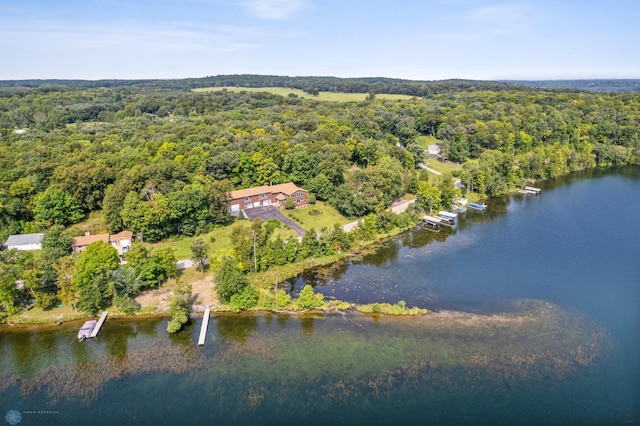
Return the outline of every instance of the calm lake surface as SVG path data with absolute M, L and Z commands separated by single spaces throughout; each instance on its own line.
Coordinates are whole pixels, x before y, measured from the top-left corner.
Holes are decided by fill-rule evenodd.
M 92 424 L 410 424 L 640 424 L 640 222 L 640 169 L 631 167 L 610 171 L 589 171 L 542 184 L 540 197 L 516 195 L 488 200 L 489 210 L 483 213 L 466 212 L 455 229 L 445 228 L 439 234 L 423 230 L 408 231 L 381 244 L 376 253 L 309 272 L 288 284 L 294 294 L 308 281 L 327 296 L 358 302 L 400 301 L 436 311 L 420 318 L 393 318 L 346 314 L 295 316 L 266 314 L 211 317 L 205 348 L 196 345 L 201 319 L 196 319 L 178 337 L 166 334 L 166 318 L 108 319 L 97 339 L 78 343 L 75 337 L 81 321 L 55 326 L 23 327 L 0 326 L 0 410 L 20 410 L 21 425 Z

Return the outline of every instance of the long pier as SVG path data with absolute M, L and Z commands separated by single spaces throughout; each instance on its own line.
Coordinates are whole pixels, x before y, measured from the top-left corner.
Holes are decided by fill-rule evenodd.
M 210 308 L 208 305 L 206 309 L 203 316 L 203 320 L 199 336 L 198 345 L 199 346 L 204 346 L 205 343 L 208 326 L 209 319 L 210 315 Z
M 88 336 L 91 338 L 95 338 L 98 334 L 107 317 L 108 313 L 107 311 L 103 311 L 97 323 L 91 332 L 92 333 Z

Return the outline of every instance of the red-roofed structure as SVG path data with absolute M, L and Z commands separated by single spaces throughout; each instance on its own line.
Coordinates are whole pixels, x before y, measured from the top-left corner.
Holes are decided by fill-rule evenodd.
M 287 198 L 292 198 L 294 202 L 295 207 L 299 208 L 308 206 L 307 191 L 299 187 L 290 181 L 289 183 L 267 186 L 268 185 L 243 189 L 230 192 L 230 198 L 227 200 L 230 212 L 234 215 L 239 215 L 242 210 L 249 209 L 255 207 L 272 205 L 278 207 L 283 207 Z

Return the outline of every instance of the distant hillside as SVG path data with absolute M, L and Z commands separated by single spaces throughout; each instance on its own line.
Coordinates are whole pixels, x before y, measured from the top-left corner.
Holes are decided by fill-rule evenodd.
M 322 77 L 297 77 L 241 74 L 243 75 L 222 75 L 197 78 L 161 80 L 58 80 L 54 79 L 42 80 L 10 80 L 0 81 L 0 87 L 39 89 L 44 90 L 58 90 L 63 87 L 76 88 L 120 87 L 149 87 L 171 89 L 193 89 L 197 88 L 234 86 L 239 87 L 283 87 L 303 90 L 310 93 L 321 91 L 328 92 L 394 94 L 399 94 L 413 96 L 423 96 L 451 92 L 486 90 L 507 90 L 517 86 L 522 90 L 522 86 L 512 83 L 488 81 L 449 79 L 451 80 L 428 81 L 407 80 L 378 77 L 354 78 Z
M 631 92 L 640 92 L 640 79 L 593 79 L 589 80 L 541 80 L 537 81 L 515 80 L 503 81 L 506 83 L 511 83 L 535 88 L 546 89 L 580 90 L 592 92 L 610 92 L 614 93 Z
M 302 90 L 309 93 L 316 94 L 320 91 L 326 92 L 396 94 L 420 97 L 445 93 L 485 90 L 500 91 L 528 88 L 551 90 L 579 90 L 593 92 L 640 92 L 640 80 L 636 79 L 555 80 L 543 80 L 535 81 L 527 80 L 491 81 L 454 79 L 429 81 L 425 80 L 410 80 L 380 77 L 342 78 L 336 77 L 308 76 L 296 77 L 267 75 L 239 74 L 237 75 L 221 75 L 198 78 L 177 79 L 121 80 L 112 79 L 104 80 L 62 80 L 52 79 L 8 80 L 0 81 L 0 88 L 10 88 L 14 90 L 37 88 L 44 91 L 57 90 L 66 88 L 133 87 L 144 87 L 179 90 L 189 90 L 199 88 L 224 87 L 245 87 L 250 88 L 281 87 Z

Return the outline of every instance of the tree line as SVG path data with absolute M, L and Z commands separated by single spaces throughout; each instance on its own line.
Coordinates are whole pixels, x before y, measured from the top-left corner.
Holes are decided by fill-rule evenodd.
M 417 165 L 424 160 L 424 150 L 416 143 L 419 136 L 435 136 L 449 159 L 465 165 L 460 176 L 467 188 L 491 196 L 520 185 L 526 179 L 552 178 L 574 170 L 597 165 L 637 164 L 638 160 L 639 96 L 631 94 L 597 94 L 524 90 L 456 92 L 403 101 L 369 100 L 357 103 L 330 103 L 263 93 L 197 93 L 162 89 L 127 87 L 86 89 L 40 87 L 0 99 L 0 238 L 12 233 L 41 231 L 52 224 L 70 225 L 79 221 L 89 213 L 100 210 L 111 233 L 128 228 L 144 234 L 151 241 L 177 235 L 197 235 L 230 220 L 223 202 L 229 190 L 292 181 L 310 190 L 320 200 L 329 201 L 346 216 L 357 217 L 382 210 L 396 195 L 415 191 L 418 178 Z

